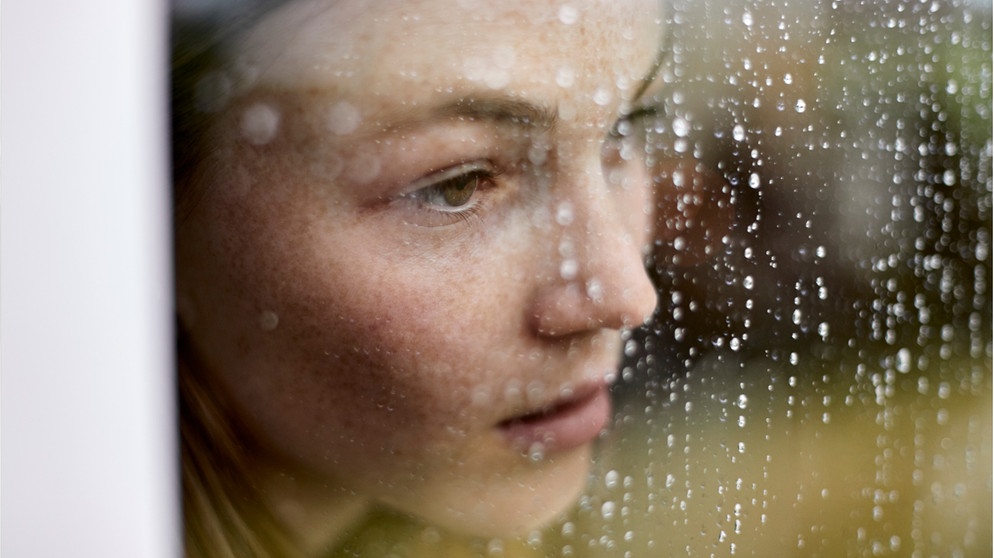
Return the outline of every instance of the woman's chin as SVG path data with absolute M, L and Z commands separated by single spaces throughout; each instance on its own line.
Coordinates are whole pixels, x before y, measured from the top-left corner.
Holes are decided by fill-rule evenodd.
M 481 537 L 510 537 L 524 534 L 552 523 L 575 503 L 586 486 L 591 466 L 592 443 L 574 449 L 538 459 L 523 466 L 486 479 L 474 478 L 455 479 L 429 493 L 420 491 L 401 501 L 387 501 L 388 505 L 429 523 L 459 534 Z

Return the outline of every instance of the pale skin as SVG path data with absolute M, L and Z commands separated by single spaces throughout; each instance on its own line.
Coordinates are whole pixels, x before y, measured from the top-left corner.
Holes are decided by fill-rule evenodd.
M 218 148 L 203 196 L 177 228 L 177 292 L 183 325 L 199 358 L 264 449 L 252 461 L 265 496 L 305 549 L 316 551 L 330 544 L 373 503 L 383 503 L 449 529 L 486 536 L 513 534 L 544 524 L 568 507 L 586 482 L 594 439 L 549 441 L 549 447 L 524 447 L 502 427 L 510 419 L 550 408 L 580 395 L 604 393 L 619 363 L 621 331 L 644 323 L 655 309 L 656 294 L 643 269 L 651 218 L 650 173 L 624 142 L 610 137 L 620 119 L 652 100 L 662 83 L 641 87 L 654 66 L 663 30 L 655 1 L 578 1 L 568 5 L 528 0 L 496 2 L 297 0 L 264 17 L 236 45 L 248 82 L 218 120 Z M 604 422 L 607 411 L 592 407 L 591 416 Z

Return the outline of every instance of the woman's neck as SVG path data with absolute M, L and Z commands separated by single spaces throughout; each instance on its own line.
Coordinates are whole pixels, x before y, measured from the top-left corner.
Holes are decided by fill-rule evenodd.
M 370 499 L 324 479 L 319 479 L 308 473 L 280 467 L 272 466 L 259 471 L 260 489 L 274 516 L 287 530 L 289 535 L 298 543 L 305 556 L 312 557 L 326 555 L 341 542 L 347 531 L 366 516 L 373 505 Z

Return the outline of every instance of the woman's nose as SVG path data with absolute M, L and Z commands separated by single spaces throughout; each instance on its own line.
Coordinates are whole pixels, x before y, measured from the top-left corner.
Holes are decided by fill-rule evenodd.
M 534 330 L 542 336 L 566 336 L 594 329 L 619 329 L 637 327 L 649 320 L 657 305 L 657 295 L 644 267 L 643 241 L 648 219 L 644 207 L 644 195 L 638 196 L 638 204 L 619 204 L 608 197 L 620 194 L 601 187 L 602 195 L 583 195 L 560 201 L 556 211 L 553 239 L 559 242 L 553 258 L 545 264 L 552 268 L 549 281 L 538 289 L 534 305 Z

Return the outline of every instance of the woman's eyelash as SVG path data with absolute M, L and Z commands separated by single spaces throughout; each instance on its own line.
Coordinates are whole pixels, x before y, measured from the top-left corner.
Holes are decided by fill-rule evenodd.
M 456 219 L 467 221 L 479 214 L 485 202 L 481 197 L 483 192 L 495 186 L 495 180 L 502 172 L 489 162 L 474 162 L 460 165 L 432 174 L 416 182 L 410 191 L 402 197 L 414 203 L 419 210 L 427 212 L 434 216 L 425 220 L 434 226 L 450 224 Z
M 659 114 L 659 107 L 655 105 L 648 105 L 637 108 L 633 111 L 623 115 L 614 124 L 609 133 L 610 137 L 615 138 L 622 138 L 628 136 L 630 132 L 622 129 L 633 126 L 645 119 L 654 117 Z

